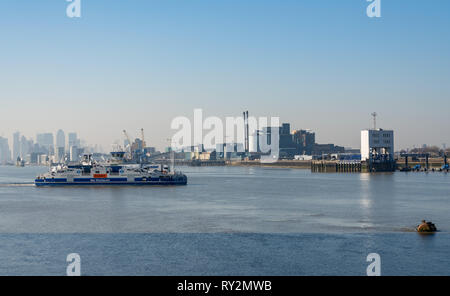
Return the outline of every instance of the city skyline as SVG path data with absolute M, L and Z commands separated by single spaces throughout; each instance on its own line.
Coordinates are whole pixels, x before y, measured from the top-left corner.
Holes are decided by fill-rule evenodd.
M 26 136 L 17 131 L 12 135 L 12 142 L 6 137 L 0 135 L 0 163 L 4 163 L 8 161 L 14 161 L 18 156 L 23 158 L 31 152 L 39 154 L 56 155 L 58 160 L 62 160 L 66 156 L 72 157 L 72 146 L 76 149 L 85 148 L 92 152 L 108 153 L 118 148 L 118 146 L 125 150 L 129 149 L 126 143 L 129 141 L 125 138 L 117 139 L 110 145 L 111 149 L 106 149 L 103 146 L 96 143 L 88 143 L 82 139 L 78 138 L 78 133 L 73 131 L 66 134 L 63 129 L 59 129 L 53 133 L 50 132 L 38 133 L 33 137 Z M 293 142 L 301 140 L 298 135 L 304 135 L 311 134 L 313 138 L 309 143 L 317 145 L 317 149 L 331 145 L 337 149 L 336 152 L 340 149 L 358 149 L 362 147 L 341 146 L 328 142 L 325 144 L 319 144 L 316 140 L 316 131 L 309 129 L 291 129 L 291 124 L 282 122 L 279 127 L 280 129 L 280 144 L 285 141 L 282 134 L 291 136 Z M 447 146 L 444 142 L 440 145 L 430 144 L 416 144 L 411 147 L 394 149 L 397 152 L 404 150 L 425 149 L 425 148 L 436 147 L 440 149 L 446 150 Z M 215 149 L 224 143 L 232 143 L 240 145 L 245 145 L 236 138 L 232 140 L 224 136 L 224 141 L 220 141 L 216 143 Z M 250 151 L 255 152 L 260 148 L 255 148 L 255 133 L 249 135 L 250 137 Z M 150 145 L 146 146 L 157 151 L 164 151 L 167 147 L 167 145 L 159 149 Z M 311 147 L 301 153 L 308 155 L 312 154 Z M 142 139 L 138 137 L 132 137 L 132 141 L 139 141 Z M 269 129 L 272 127 L 266 127 L 262 129 Z M 329 149 L 328 147 L 323 149 Z
M 433 1 L 383 2 L 383 15 L 379 20 L 366 17 L 367 1 L 286 1 L 282 4 L 274 1 L 261 1 L 257 4 L 245 1 L 214 2 L 210 1 L 170 2 L 136 1 L 136 6 L 100 0 L 83 2 L 83 16 L 79 19 L 70 19 L 65 15 L 66 1 L 10 1 L 2 10 L 0 31 L 5 41 L 2 49 L 0 77 L 4 83 L 0 92 L 0 136 L 8 138 L 11 147 L 13 133 L 17 130 L 28 137 L 47 130 L 77 131 L 90 143 L 97 143 L 107 149 L 117 140 L 122 140 L 121 130 L 126 129 L 135 138 L 144 127 L 148 143 L 160 149 L 166 146 L 166 139 L 175 133 L 170 128 L 171 120 L 179 115 L 191 118 L 194 108 L 202 108 L 208 116 L 240 116 L 240 110 L 249 110 L 252 116 L 279 116 L 282 122 L 290 122 L 294 129 L 311 129 L 316 132 L 319 142 L 359 148 L 360 131 L 371 126 L 370 112 L 379 112 L 379 127 L 394 130 L 396 134 L 396 150 L 427 144 L 440 146 L 450 143 L 450 115 L 450 21 L 447 13 L 450 8 L 448 1 Z
M 77 153 L 85 150 L 91 152 L 97 152 L 104 153 L 105 151 L 102 147 L 96 144 L 90 144 L 79 138 L 76 132 L 69 132 L 66 137 L 63 130 L 59 129 L 54 133 L 49 132 L 41 133 L 37 133 L 34 138 L 21 134 L 21 131 L 16 131 L 12 136 L 11 142 L 7 137 L 0 136 L 0 164 L 13 163 L 19 158 L 23 160 L 24 159 L 32 157 L 39 157 L 39 155 L 51 156 L 55 155 L 57 161 L 62 161 L 65 157 L 69 155 L 72 157 L 73 152 Z M 73 158 L 78 158 L 78 154 L 77 156 Z

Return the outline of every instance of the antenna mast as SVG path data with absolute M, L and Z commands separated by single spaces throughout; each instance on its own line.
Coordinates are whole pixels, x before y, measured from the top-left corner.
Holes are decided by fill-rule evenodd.
M 144 149 L 146 146 L 144 134 L 144 130 L 145 129 L 141 128 L 141 135 L 142 145 Z
M 376 131 L 376 118 L 378 114 L 375 112 L 374 112 L 371 114 L 373 118 L 373 127 Z

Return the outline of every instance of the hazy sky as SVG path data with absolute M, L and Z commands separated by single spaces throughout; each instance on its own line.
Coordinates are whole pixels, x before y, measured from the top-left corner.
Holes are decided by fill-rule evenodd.
M 315 130 L 318 142 L 359 147 L 360 130 L 371 125 L 370 112 L 379 112 L 379 127 L 395 129 L 397 149 L 414 145 L 450 143 L 450 0 L 417 1 L 382 0 L 382 18 L 370 19 L 364 14 L 368 3 L 364 0 L 292 0 L 287 1 L 241 0 L 136 0 L 132 1 L 102 0 L 82 0 L 82 18 L 68 19 L 65 11 L 68 4 L 65 0 L 1 0 L 0 7 L 0 134 L 11 138 L 16 129 L 33 138 L 37 132 L 75 131 L 90 143 L 99 143 L 108 149 L 114 140 L 123 140 L 121 131 L 126 128 L 134 138 L 144 126 L 148 144 L 162 148 L 171 135 L 170 122 L 176 116 L 192 116 L 194 108 L 202 108 L 206 116 L 238 116 L 246 109 L 254 116 L 270 115 L 280 117 L 282 122 L 290 122 L 294 128 L 307 128 Z

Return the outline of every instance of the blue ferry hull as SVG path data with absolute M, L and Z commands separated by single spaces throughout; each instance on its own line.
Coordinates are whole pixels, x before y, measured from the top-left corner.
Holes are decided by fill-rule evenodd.
M 68 182 L 67 179 L 36 179 L 34 184 L 38 187 L 51 186 L 152 186 L 166 186 L 187 185 L 187 178 L 176 179 L 178 180 L 152 181 L 133 181 L 135 182 L 123 181 L 100 180 L 90 179 L 88 182 L 84 181 L 80 181 Z

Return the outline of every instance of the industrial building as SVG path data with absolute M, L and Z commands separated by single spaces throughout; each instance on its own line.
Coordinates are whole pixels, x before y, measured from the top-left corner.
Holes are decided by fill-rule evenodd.
M 336 154 L 345 153 L 345 148 L 341 146 L 339 146 L 332 144 L 314 144 L 313 149 L 312 155 L 315 155 L 320 156 L 325 155 Z
M 274 129 L 278 129 L 279 135 L 279 155 L 281 159 L 295 159 L 295 156 L 304 155 L 317 155 L 319 156 L 345 152 L 345 148 L 343 147 L 332 144 L 317 144 L 315 141 L 315 133 L 310 130 L 295 130 L 291 131 L 290 123 L 284 123 L 279 127 L 266 127 L 261 130 L 257 130 L 250 139 L 250 152 L 256 152 L 260 153 L 262 151 L 261 146 L 261 141 L 266 141 L 269 146 L 272 141 L 272 133 Z
M 373 129 L 361 130 L 361 161 L 390 160 L 394 160 L 394 134 L 393 130 Z
M 292 132 L 293 138 L 293 140 L 297 149 L 296 155 L 312 155 L 314 150 L 315 143 L 315 133 L 310 130 L 295 130 Z

